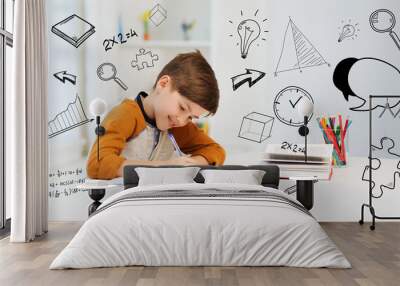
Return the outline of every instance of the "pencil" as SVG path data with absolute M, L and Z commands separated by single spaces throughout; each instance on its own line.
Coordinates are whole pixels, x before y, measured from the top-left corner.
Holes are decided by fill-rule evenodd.
M 184 156 L 184 154 L 180 149 L 174 137 L 171 133 L 168 132 L 168 136 L 170 139 L 173 145 L 175 150 L 179 156 Z

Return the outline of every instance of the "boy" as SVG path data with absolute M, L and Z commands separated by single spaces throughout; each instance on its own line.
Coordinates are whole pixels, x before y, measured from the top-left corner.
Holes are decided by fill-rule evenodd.
M 150 95 L 141 91 L 135 100 L 127 99 L 111 110 L 102 123 L 106 130 L 106 134 L 100 137 L 100 156 L 97 160 L 97 140 L 93 145 L 87 161 L 87 173 L 90 178 L 103 179 L 110 179 L 122 176 L 124 165 L 222 165 L 225 159 L 225 153 L 224 149 L 195 125 L 191 120 L 206 114 L 216 114 L 219 98 L 218 84 L 212 69 L 200 52 L 196 52 L 180 54 L 167 64 L 159 74 Z

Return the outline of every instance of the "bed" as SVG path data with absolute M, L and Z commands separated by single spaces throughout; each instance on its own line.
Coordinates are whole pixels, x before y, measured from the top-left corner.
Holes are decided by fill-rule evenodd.
M 350 263 L 309 212 L 292 197 L 279 190 L 279 169 L 275 166 L 232 166 L 198 166 L 201 171 L 214 169 L 225 170 L 240 170 L 243 174 L 247 170 L 258 170 L 265 171 L 260 185 L 250 184 L 204 182 L 204 176 L 199 172 L 192 183 L 140 185 L 137 171 L 144 166 L 127 166 L 124 170 L 124 190 L 106 199 L 82 226 L 75 236 L 50 265 L 50 269 L 112 267 L 138 265 L 151 266 L 276 266 L 350 268 Z M 185 168 L 172 165 L 171 168 Z

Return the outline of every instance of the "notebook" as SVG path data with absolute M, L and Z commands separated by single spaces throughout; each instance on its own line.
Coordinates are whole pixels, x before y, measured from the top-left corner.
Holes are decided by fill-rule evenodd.
M 74 14 L 56 24 L 52 27 L 51 31 L 60 37 L 68 42 L 76 48 L 77 48 L 88 38 L 95 32 L 95 27 L 91 24 L 77 15 Z

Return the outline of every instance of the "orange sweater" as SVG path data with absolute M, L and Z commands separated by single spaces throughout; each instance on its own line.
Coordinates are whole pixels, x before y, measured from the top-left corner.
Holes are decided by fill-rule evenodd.
M 127 141 L 135 137 L 146 128 L 146 122 L 141 110 L 136 101 L 127 99 L 120 104 L 112 109 L 108 114 L 102 123 L 106 130 L 106 134 L 100 137 L 100 141 L 99 162 L 97 159 L 97 140 L 93 145 L 87 161 L 87 174 L 89 178 L 104 179 L 111 179 L 117 177 L 117 171 L 126 159 L 120 155 Z M 181 150 L 185 153 L 194 155 L 201 155 L 212 165 L 222 165 L 225 159 L 225 152 L 223 148 L 201 130 L 194 124 L 190 123 L 182 127 L 174 128 L 170 129 Z

